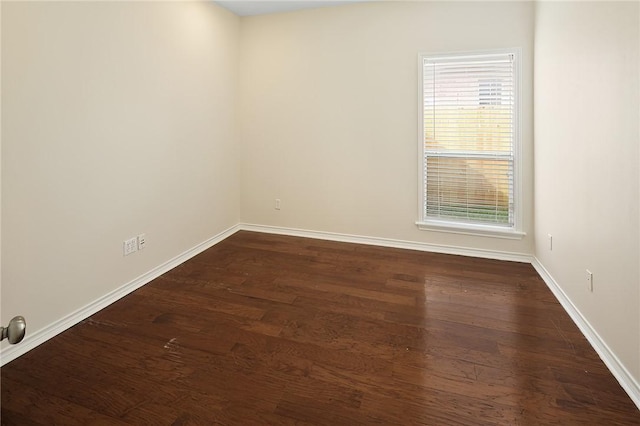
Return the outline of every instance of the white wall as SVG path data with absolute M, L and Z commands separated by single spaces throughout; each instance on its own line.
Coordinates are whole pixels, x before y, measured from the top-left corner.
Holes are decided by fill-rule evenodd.
M 26 316 L 30 335 L 239 222 L 239 154 L 236 143 L 235 114 L 239 18 L 209 2 L 2 2 L 2 325 L 17 313 Z M 125 258 L 122 253 L 123 239 L 145 232 L 148 248 Z
M 533 3 L 522 2 L 381 2 L 243 18 L 241 49 L 240 137 L 243 149 L 242 176 L 242 222 L 509 252 L 531 254 L 533 250 L 532 95 Z M 522 240 L 509 240 L 421 231 L 415 225 L 418 215 L 418 53 L 523 47 L 523 153 L 524 231 L 529 234 Z M 273 209 L 276 197 L 283 201 L 280 212 Z
M 538 2 L 536 10 L 535 44 L 535 208 L 536 257 L 637 382 L 640 382 L 640 257 L 639 196 L 640 137 L 639 126 L 639 6 L 637 2 L 620 3 L 580 2 Z M 587 291 L 585 269 L 594 273 L 594 292 Z M 553 251 L 547 247 L 547 234 L 553 234 Z

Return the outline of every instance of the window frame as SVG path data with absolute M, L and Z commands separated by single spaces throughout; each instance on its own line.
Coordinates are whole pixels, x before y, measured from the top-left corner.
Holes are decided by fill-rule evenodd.
M 422 52 L 418 54 L 418 215 L 416 224 L 420 230 L 433 231 L 511 239 L 521 239 L 526 235 L 522 230 L 522 173 L 521 122 L 522 108 L 521 89 L 522 61 L 521 48 L 508 48 L 504 49 L 483 50 L 439 53 L 426 53 Z M 454 219 L 427 218 L 425 208 L 426 163 L 424 137 L 425 133 L 424 124 L 424 59 L 450 58 L 454 57 L 458 58 L 498 54 L 512 54 L 514 58 L 514 90 L 515 102 L 514 106 L 513 161 L 513 226 L 508 226 L 458 221 Z

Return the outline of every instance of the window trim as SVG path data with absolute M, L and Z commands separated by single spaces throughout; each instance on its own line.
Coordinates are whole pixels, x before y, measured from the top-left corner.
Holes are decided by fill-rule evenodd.
M 521 47 L 514 48 L 438 53 L 426 53 L 422 52 L 418 54 L 418 176 L 418 219 L 415 224 L 421 230 L 491 237 L 513 239 L 522 239 L 526 234 L 522 229 L 522 214 L 523 210 L 522 197 L 522 102 L 521 90 L 522 82 L 522 62 Z M 513 226 L 507 226 L 461 222 L 453 220 L 433 219 L 427 219 L 424 215 L 424 174 L 425 158 L 424 135 L 424 76 L 423 59 L 428 58 L 486 55 L 493 54 L 514 54 L 514 93 L 516 98 L 514 116 L 515 129 L 514 134 L 513 189 L 514 219 Z

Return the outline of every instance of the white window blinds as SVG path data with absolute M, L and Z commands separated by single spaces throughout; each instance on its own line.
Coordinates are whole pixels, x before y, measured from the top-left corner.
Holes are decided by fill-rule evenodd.
M 422 191 L 423 213 L 422 222 L 441 221 L 489 225 L 514 228 L 514 175 L 516 128 L 516 63 L 515 52 L 508 53 L 429 57 L 422 56 L 423 144 L 422 148 L 423 184 Z

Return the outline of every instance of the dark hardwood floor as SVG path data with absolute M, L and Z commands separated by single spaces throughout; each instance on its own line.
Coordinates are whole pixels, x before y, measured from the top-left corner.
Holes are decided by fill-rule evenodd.
M 2 368 L 2 425 L 78 425 L 101 424 L 169 425 L 370 424 L 399 425 L 552 425 L 617 425 L 640 424 L 640 413 L 530 265 L 246 232 L 238 233 Z

